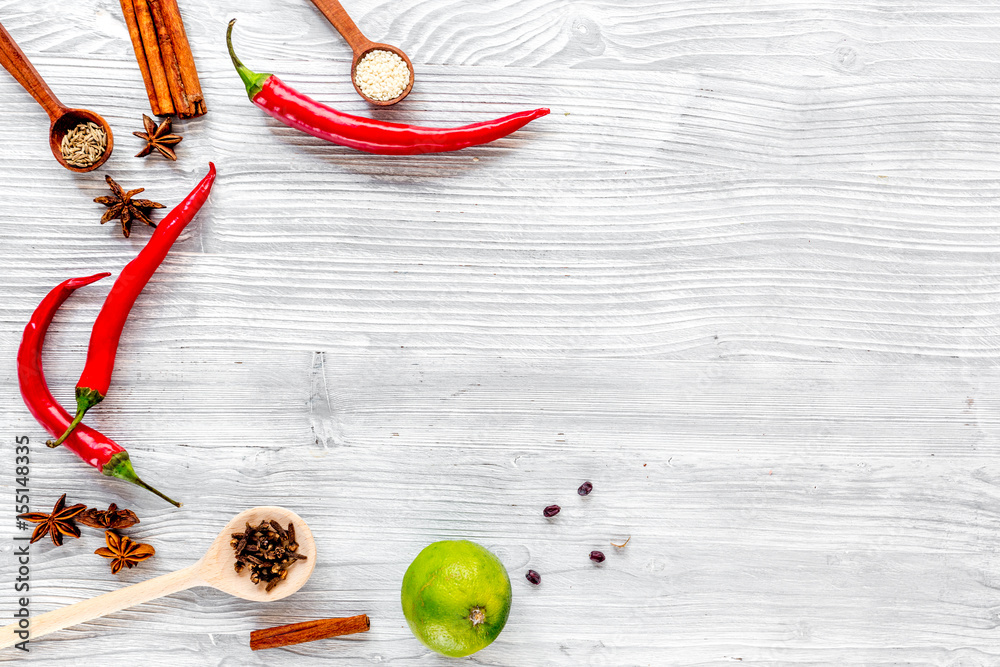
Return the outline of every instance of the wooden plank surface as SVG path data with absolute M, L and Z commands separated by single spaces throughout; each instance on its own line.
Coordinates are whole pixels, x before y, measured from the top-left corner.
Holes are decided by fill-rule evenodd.
M 96 532 L 61 548 L 33 544 L 31 607 L 34 615 L 188 565 L 232 514 L 255 504 L 284 504 L 310 521 L 321 553 L 316 572 L 301 593 L 269 605 L 239 601 L 208 589 L 194 589 L 33 642 L 29 659 L 53 665 L 146 663 L 152 665 L 450 664 L 412 639 L 398 604 L 400 577 L 415 554 L 431 540 L 466 537 L 496 550 L 512 575 L 515 609 L 498 642 L 466 662 L 488 665 L 994 665 L 1000 663 L 998 584 L 1000 257 L 999 12 L 995 3 L 766 1 L 354 0 L 347 7 L 368 36 L 406 49 L 418 71 L 414 91 L 399 109 L 369 110 L 350 87 L 348 47 L 307 0 L 246 0 L 238 5 L 180 0 L 210 111 L 204 118 L 177 123 L 179 162 L 133 159 L 147 102 L 117 1 L 54 3 L 0 0 L 0 19 L 63 101 L 104 114 L 115 132 L 116 153 L 99 173 L 77 176 L 57 167 L 47 148 L 45 115 L 8 75 L 0 73 L 0 366 L 0 456 L 12 471 L 15 436 L 32 438 L 32 509 L 43 510 L 63 491 L 76 502 L 129 505 L 143 518 L 131 534 L 156 546 L 157 557 L 116 577 L 91 552 L 102 544 Z M 205 172 L 210 159 L 220 178 L 206 209 L 184 234 L 135 306 L 124 335 L 111 394 L 87 420 L 129 448 L 140 474 L 186 503 L 180 511 L 95 473 L 65 452 L 51 451 L 18 396 L 14 360 L 21 329 L 45 292 L 66 277 L 122 268 L 150 236 L 98 224 L 104 173 L 170 206 Z M 554 112 L 497 144 L 444 155 L 386 158 L 333 147 L 270 120 L 247 101 L 224 48 L 225 24 L 236 16 L 236 48 L 245 62 L 341 109 L 399 122 L 453 125 L 547 104 Z M 96 284 L 68 300 L 53 327 L 45 360 L 52 390 L 69 407 L 93 320 L 110 285 Z M 360 636 L 250 654 L 249 631 L 316 617 L 369 614 L 373 630 Z M 3 614 L 14 609 L 13 513 L 9 505 L 0 533 Z M 3 475 L 0 495 L 13 501 L 13 474 Z M 529 566 L 544 576 L 536 589 L 522 578 Z M 553 522 L 540 514 L 552 502 L 565 508 Z M 596 490 L 584 500 L 574 490 L 587 478 Z M 586 558 L 595 547 L 609 556 L 601 567 Z

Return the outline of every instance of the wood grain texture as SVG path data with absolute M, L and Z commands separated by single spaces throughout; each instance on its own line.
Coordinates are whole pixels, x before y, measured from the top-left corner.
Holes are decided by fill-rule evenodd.
M 494 645 L 467 661 L 485 665 L 910 665 L 984 667 L 1000 664 L 999 553 L 1000 339 L 999 14 L 995 3 L 766 1 L 353 0 L 348 9 L 366 36 L 399 45 L 413 58 L 417 84 L 403 105 L 372 111 L 352 90 L 349 48 L 308 0 L 246 0 L 239 6 L 180 0 L 210 114 L 177 124 L 179 161 L 134 160 L 125 139 L 101 173 L 69 175 L 47 153 L 45 115 L 12 79 L 0 82 L 0 389 L 0 455 L 10 471 L 15 435 L 32 437 L 32 505 L 43 508 L 64 491 L 73 502 L 132 506 L 143 520 L 129 534 L 156 547 L 157 557 L 114 578 L 92 552 L 103 541 L 96 530 L 61 548 L 33 545 L 31 606 L 35 615 L 186 566 L 234 513 L 257 504 L 285 505 L 309 521 L 323 557 L 305 588 L 287 599 L 263 606 L 206 589 L 188 590 L 32 643 L 31 658 L 50 665 L 134 664 L 121 646 L 138 646 L 149 665 L 449 664 L 412 639 L 399 607 L 399 583 L 410 560 L 431 540 L 465 537 L 493 548 L 510 570 L 515 598 L 509 625 Z M 179 511 L 42 446 L 44 434 L 21 404 L 12 363 L 21 329 L 42 295 L 64 278 L 124 267 L 148 238 L 97 224 L 104 173 L 171 206 L 196 183 L 211 158 L 220 172 L 210 203 L 177 244 L 136 304 L 123 337 L 111 393 L 87 420 L 129 448 L 139 474 L 186 505 Z M 127 139 L 148 103 L 117 2 L 89 0 L 58 7 L 21 0 L 0 0 L 0 18 L 65 104 L 94 109 Z M 461 124 L 546 104 L 554 113 L 495 144 L 450 154 L 393 158 L 356 154 L 281 126 L 248 103 L 224 48 L 225 25 L 236 16 L 236 48 L 245 62 L 343 110 L 401 122 Z M 53 392 L 68 406 L 106 285 L 74 294 L 51 328 L 45 361 Z M 249 631 L 316 618 L 369 614 L 370 633 L 251 654 Z M 13 581 L 12 516 L 0 523 L 0 587 Z M 539 588 L 523 580 L 529 566 L 543 575 Z M 13 498 L 13 478 L 4 475 L 0 497 Z M 554 521 L 540 515 L 553 502 L 564 508 Z M 599 567 L 586 558 L 593 548 L 609 556 Z M 587 478 L 595 492 L 582 499 L 574 491 Z

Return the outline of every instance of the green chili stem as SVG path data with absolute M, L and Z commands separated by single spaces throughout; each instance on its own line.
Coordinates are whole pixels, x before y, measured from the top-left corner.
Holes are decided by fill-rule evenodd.
M 64 433 L 55 440 L 47 440 L 46 445 L 51 448 L 57 447 L 64 442 L 66 438 L 70 435 L 81 422 L 84 416 L 90 408 L 99 403 L 104 399 L 104 395 L 96 390 L 86 387 L 77 387 L 75 391 L 76 395 L 77 411 L 73 420 Z
M 267 79 L 273 75 L 269 73 L 256 73 L 244 66 L 240 60 L 236 55 L 232 43 L 232 32 L 236 19 L 232 19 L 228 25 L 227 34 L 227 44 L 230 56 L 235 67 L 247 90 L 248 97 L 252 101 L 255 96 L 262 90 Z
M 130 460 L 127 452 L 120 452 L 112 457 L 110 461 L 104 465 L 102 472 L 106 475 L 115 477 L 134 484 L 151 492 L 177 507 L 181 507 L 181 503 L 170 498 L 153 487 L 147 484 L 136 474 Z
M 51 448 L 54 448 L 62 444 L 65 440 L 81 422 L 87 410 L 78 410 L 71 423 L 63 433 L 56 440 L 47 440 L 46 445 Z

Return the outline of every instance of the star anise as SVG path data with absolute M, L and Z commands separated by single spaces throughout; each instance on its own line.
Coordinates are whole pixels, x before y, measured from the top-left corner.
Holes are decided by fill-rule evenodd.
M 144 157 L 148 155 L 154 150 L 171 160 L 176 161 L 177 157 L 171 146 L 175 145 L 182 141 L 182 136 L 171 133 L 172 119 L 167 117 L 159 126 L 148 116 L 143 113 L 143 121 L 146 132 L 133 132 L 133 135 L 144 139 L 148 144 L 134 157 Z
M 122 536 L 108 529 L 105 534 L 107 547 L 102 547 L 96 550 L 95 554 L 111 559 L 111 569 L 113 574 L 118 573 L 123 567 L 132 568 L 140 562 L 149 558 L 155 554 L 155 550 L 151 545 L 135 542 L 126 536 Z
M 99 510 L 95 508 L 88 509 L 78 516 L 76 521 L 80 524 L 90 527 L 104 529 L 120 529 L 130 527 L 141 521 L 133 511 L 126 509 L 118 509 L 116 503 L 111 503 L 107 510 Z
M 73 519 L 87 508 L 84 504 L 77 504 L 69 507 L 65 507 L 66 494 L 63 494 L 56 503 L 51 514 L 36 512 L 21 514 L 16 518 L 29 522 L 39 524 L 33 533 L 29 543 L 33 543 L 43 538 L 46 534 L 50 535 L 53 542 L 56 546 L 62 546 L 63 536 L 67 535 L 76 538 L 80 538 L 80 529 L 73 523 Z
M 129 237 L 133 220 L 138 220 L 155 228 L 155 224 L 147 217 L 152 208 L 165 208 L 165 205 L 146 199 L 132 199 L 133 196 L 144 191 L 144 187 L 126 192 L 111 177 L 106 175 L 106 180 L 114 195 L 95 198 L 94 201 L 109 207 L 100 220 L 101 225 L 115 218 L 120 218 L 124 236 Z

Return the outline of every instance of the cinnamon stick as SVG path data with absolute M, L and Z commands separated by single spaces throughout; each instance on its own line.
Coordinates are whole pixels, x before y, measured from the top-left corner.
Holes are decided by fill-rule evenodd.
M 143 45 L 134 8 L 131 0 L 120 0 L 121 6 L 129 34 L 151 106 L 153 115 L 162 115 L 160 110 Z
M 180 68 L 176 56 L 171 34 L 167 28 L 160 0 L 148 0 L 148 4 L 156 30 L 159 46 L 170 94 L 177 114 L 183 117 L 189 117 L 193 115 L 193 108 L 190 103 L 180 74 Z
M 161 56 L 156 30 L 147 0 L 132 0 L 142 44 L 157 102 L 160 109 L 160 115 L 174 115 L 175 110 Z
M 322 619 L 251 631 L 250 648 L 255 651 L 265 649 L 283 647 L 333 637 L 368 631 L 370 627 L 370 621 L 367 615 L 359 615 L 354 617 Z
M 207 110 L 193 57 L 183 24 L 177 0 L 159 0 L 166 29 L 170 35 L 179 68 L 181 80 L 185 89 L 190 107 L 189 112 L 195 116 L 204 114 Z

